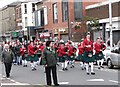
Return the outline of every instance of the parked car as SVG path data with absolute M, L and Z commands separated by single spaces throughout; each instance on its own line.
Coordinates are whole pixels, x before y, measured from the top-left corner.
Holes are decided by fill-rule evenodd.
M 108 68 L 113 68 L 115 66 L 120 66 L 120 40 L 117 45 L 111 50 L 111 52 L 107 57 L 106 55 L 106 60 Z
M 105 57 L 105 61 L 106 63 L 106 58 L 110 55 L 111 51 L 110 47 L 105 47 L 107 48 L 103 51 L 104 59 Z

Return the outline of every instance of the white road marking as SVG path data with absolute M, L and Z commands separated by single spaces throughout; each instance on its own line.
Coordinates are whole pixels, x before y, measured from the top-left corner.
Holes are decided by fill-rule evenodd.
M 120 82 L 113 80 L 109 80 L 110 82 L 119 83 L 120 83 Z
M 99 70 L 109 72 L 111 72 L 114 73 L 112 72 L 117 73 L 118 71 L 118 70 L 106 69 L 107 68 L 103 69 L 99 69 L 95 68 L 95 70 Z
M 32 84 L 24 83 L 1 83 L 2 87 L 4 85 L 30 85 Z
M 10 79 L 10 81 L 15 82 L 15 80 Z
M 60 70 L 58 71 L 63 72 L 64 72 L 66 71 Z
M 1 80 L 5 80 L 6 79 L 14 83 L 3 83 L 2 81 L 1 86 L 4 85 L 31 85 L 27 83 L 23 83 L 17 82 L 14 80 L 10 78 L 6 78 L 5 76 L 0 74 L 2 76 Z
M 89 79 L 91 80 L 86 80 L 89 81 L 104 81 L 104 79 Z
M 69 82 L 59 82 L 59 84 L 69 84 Z

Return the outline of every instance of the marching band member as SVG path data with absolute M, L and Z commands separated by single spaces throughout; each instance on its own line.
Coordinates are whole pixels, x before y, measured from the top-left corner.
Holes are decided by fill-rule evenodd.
M 78 60 L 80 60 L 80 64 L 83 71 L 85 67 L 84 66 L 83 56 L 84 50 L 83 43 L 83 39 L 78 45 Z
M 73 47 L 71 42 L 69 42 L 68 50 L 68 54 L 70 65 L 71 65 L 70 68 L 74 68 L 74 63 L 75 59 L 74 56 L 75 52 L 74 47 Z
M 84 50 L 84 60 L 86 68 L 87 75 L 91 74 L 89 73 L 89 64 L 91 67 L 91 73 L 92 75 L 96 75 L 95 74 L 93 70 L 94 66 L 93 63 L 95 60 L 93 54 L 93 43 L 91 39 L 90 38 L 90 34 L 89 32 L 83 42 Z
M 54 43 L 55 55 L 58 62 L 59 60 L 58 53 L 58 49 L 60 44 L 58 40 L 56 40 L 56 42 Z M 57 62 L 58 67 L 59 65 L 59 63 Z
M 32 71 L 36 70 L 36 61 L 38 61 L 38 58 L 36 54 L 37 52 L 35 49 L 35 47 L 33 41 L 30 41 L 30 44 L 28 46 L 28 58 L 31 63 Z
M 97 59 L 98 69 L 103 68 L 102 63 L 103 65 L 104 60 L 104 56 L 102 52 L 103 50 L 104 48 L 105 50 L 105 47 L 103 43 L 101 43 L 101 39 L 102 38 L 98 37 L 94 45 L 95 55 L 96 61 Z M 101 66 L 100 64 L 101 62 Z
M 20 49 L 20 54 L 22 58 L 23 62 L 23 67 L 27 67 L 27 61 L 26 60 L 27 56 L 25 55 L 27 55 L 27 51 L 24 45 L 22 45 L 22 47 Z
M 37 40 L 36 39 L 35 49 L 36 47 L 36 52 L 38 59 L 37 63 L 36 61 L 36 66 L 40 64 L 40 61 L 41 59 L 40 60 L 42 52 L 41 49 L 40 45 L 41 43 Z
M 61 62 L 62 66 L 62 70 L 65 71 L 63 70 L 68 70 L 67 67 L 67 65 L 65 61 L 66 59 L 67 52 L 65 52 L 65 44 L 63 43 L 61 43 L 60 47 L 58 49 L 59 62 Z
M 101 40 L 100 44 L 101 42 L 101 48 L 103 52 L 106 48 L 106 44 L 102 41 L 102 37 Z M 105 58 L 102 58 L 101 61 L 101 68 L 105 68 L 103 66 L 104 60 Z M 102 56 L 104 57 L 104 55 Z

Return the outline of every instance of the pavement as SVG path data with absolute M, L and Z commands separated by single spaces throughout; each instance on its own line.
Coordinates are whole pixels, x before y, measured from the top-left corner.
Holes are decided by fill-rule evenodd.
M 86 75 L 86 74 L 85 70 L 81 70 L 81 69 L 78 62 L 75 63 L 75 68 L 69 68 L 69 65 L 68 67 L 68 71 L 63 71 L 61 70 L 61 66 L 57 66 L 58 80 L 58 81 L 61 86 L 62 86 L 66 85 L 64 86 L 77 85 L 75 86 L 80 85 L 84 86 L 87 85 L 91 85 L 93 87 L 92 85 L 103 85 L 110 86 L 108 85 L 113 86 L 114 84 L 114 87 L 118 85 L 120 83 L 118 79 L 118 76 L 119 68 L 112 69 L 108 69 L 105 65 L 104 68 L 99 70 L 97 67 L 98 66 L 95 66 L 95 70 L 94 68 L 96 74 L 94 75 Z M 0 71 L 3 71 L 0 74 L 1 78 L 2 76 L 1 82 L 1 86 L 4 87 L 10 86 L 12 87 L 12 86 L 16 87 L 17 86 L 15 85 L 24 87 L 34 85 L 31 87 L 38 87 L 36 86 L 42 87 L 46 86 L 45 75 L 43 66 L 38 66 L 36 71 L 31 71 L 31 68 L 29 63 L 28 62 L 28 67 L 26 67 L 15 65 L 12 66 L 11 77 L 7 79 L 5 76 L 4 67 L 4 66 L 2 63 L 0 66 Z

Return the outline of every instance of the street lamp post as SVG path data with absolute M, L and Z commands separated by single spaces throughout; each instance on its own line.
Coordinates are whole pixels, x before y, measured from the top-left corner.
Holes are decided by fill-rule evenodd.
M 110 47 L 112 50 L 113 45 L 112 47 L 113 43 L 112 32 L 112 5 L 111 1 L 113 0 L 109 0 L 109 21 L 110 33 Z

